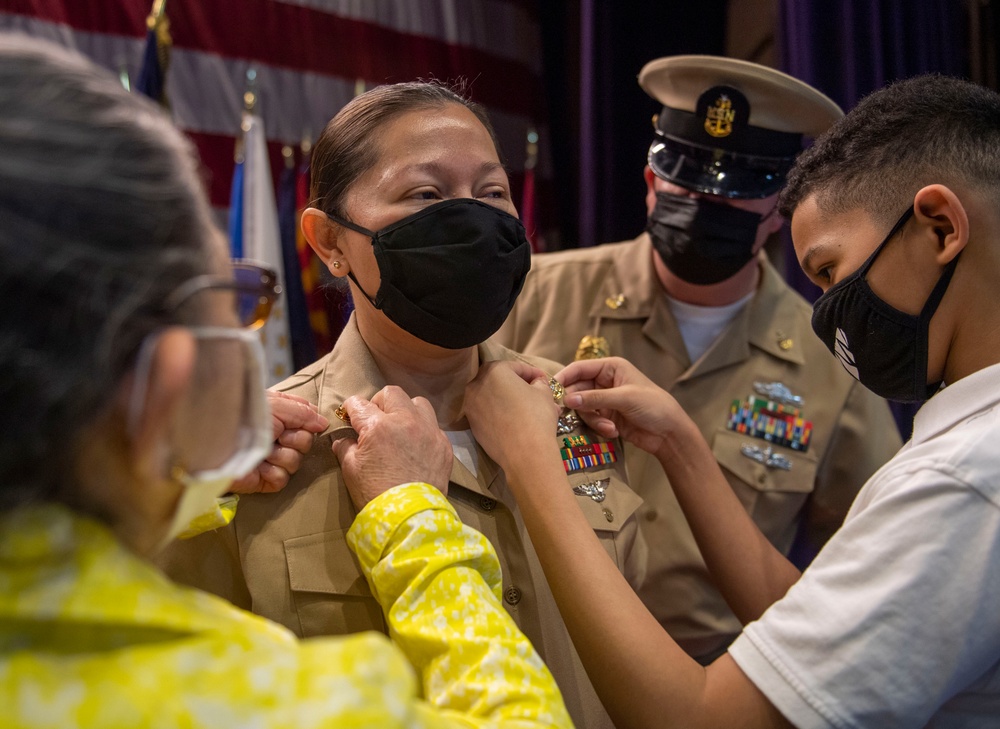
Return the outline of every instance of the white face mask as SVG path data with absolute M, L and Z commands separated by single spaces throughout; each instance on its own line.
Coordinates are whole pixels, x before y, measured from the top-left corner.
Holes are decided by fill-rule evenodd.
M 211 512 L 216 508 L 217 498 L 229 490 L 232 483 L 252 470 L 269 454 L 273 444 L 273 435 L 264 377 L 264 355 L 258 332 L 226 327 L 193 327 L 188 330 L 199 340 L 199 362 L 195 367 L 195 379 L 191 397 L 202 397 L 213 386 L 226 388 L 231 395 L 239 384 L 223 383 L 224 378 L 239 375 L 236 364 L 215 368 L 210 356 L 201 357 L 204 352 L 214 345 L 228 344 L 237 346 L 242 353 L 242 391 L 239 404 L 234 404 L 241 412 L 238 422 L 227 430 L 235 430 L 234 450 L 226 460 L 216 467 L 190 472 L 178 466 L 173 467 L 172 477 L 184 487 L 167 533 L 159 545 L 160 549 L 186 529 L 193 519 Z M 140 353 L 136 373 L 137 385 L 133 392 L 129 422 L 135 423 L 141 411 L 148 386 L 148 377 L 155 340 L 151 340 Z M 224 421 L 233 417 L 234 413 L 220 412 L 215 420 Z

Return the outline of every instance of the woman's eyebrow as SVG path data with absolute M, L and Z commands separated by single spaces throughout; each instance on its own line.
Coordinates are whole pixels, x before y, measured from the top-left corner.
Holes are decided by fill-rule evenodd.
M 417 172 L 440 173 L 447 171 L 447 166 L 437 161 L 429 161 L 425 162 L 420 162 L 405 166 L 402 171 L 407 172 Z M 479 170 L 480 174 L 486 174 L 498 170 L 504 171 L 505 169 L 501 163 L 494 161 L 486 161 L 481 164 Z

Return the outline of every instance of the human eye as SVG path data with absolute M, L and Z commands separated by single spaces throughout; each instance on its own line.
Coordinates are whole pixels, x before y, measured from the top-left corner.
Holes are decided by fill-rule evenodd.
M 489 201 L 506 201 L 510 199 L 509 190 L 504 186 L 497 184 L 492 184 L 485 187 L 477 193 L 477 198 Z
M 433 200 L 438 200 L 442 199 L 441 194 L 436 189 L 424 188 L 412 192 L 409 196 L 411 199 L 428 201 Z

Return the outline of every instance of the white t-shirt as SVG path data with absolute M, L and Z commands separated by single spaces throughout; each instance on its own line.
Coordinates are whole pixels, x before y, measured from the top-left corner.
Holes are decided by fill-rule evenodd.
M 753 298 L 755 291 L 733 303 L 721 306 L 702 306 L 683 302 L 667 296 L 668 305 L 676 321 L 691 362 L 695 362 L 706 352 L 733 320 L 744 306 Z
M 975 728 L 1000 726 L 1000 364 L 959 380 L 934 396 L 916 415 L 912 440 L 864 485 L 841 528 L 784 598 L 746 629 L 728 651 L 747 676 L 796 727 L 922 727 Z

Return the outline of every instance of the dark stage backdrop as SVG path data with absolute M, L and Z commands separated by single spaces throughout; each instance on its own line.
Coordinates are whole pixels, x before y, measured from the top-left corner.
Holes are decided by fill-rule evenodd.
M 970 17 L 966 3 L 950 0 L 779 0 L 779 51 L 783 70 L 822 90 L 848 111 L 865 95 L 895 80 L 927 73 L 969 77 L 971 60 L 969 43 Z M 820 290 L 810 283 L 797 264 L 786 228 L 786 277 L 807 299 L 814 300 Z M 920 405 L 893 404 L 893 411 L 904 440 L 910 436 L 914 416 Z

